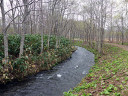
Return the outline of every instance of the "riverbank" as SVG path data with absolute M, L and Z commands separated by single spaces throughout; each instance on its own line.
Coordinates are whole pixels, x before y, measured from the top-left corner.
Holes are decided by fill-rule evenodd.
M 104 45 L 103 49 L 104 55 L 101 56 L 96 50 L 92 49 L 91 48 L 84 45 L 82 46 L 95 54 L 95 61 L 96 63 L 90 71 L 90 72 L 81 82 L 77 87 L 70 91 L 66 93 L 64 93 L 65 95 L 63 96 L 107 96 L 105 95 L 114 96 L 128 96 L 128 51 L 126 51 L 120 48 L 110 45 Z M 81 43 L 77 43 L 78 46 L 83 44 Z
M 59 63 L 67 59 L 68 58 L 70 58 L 72 54 L 76 49 L 75 47 L 72 47 L 71 43 L 68 39 L 61 37 L 60 39 L 60 43 L 58 46 L 58 48 L 56 48 L 56 38 L 55 36 L 51 36 L 50 38 L 50 42 L 49 49 L 47 44 L 48 38 L 48 36 L 44 36 L 44 48 L 43 53 L 39 52 L 41 51 L 41 36 L 39 35 L 25 35 L 25 36 L 24 55 L 20 58 L 18 58 L 20 43 L 21 36 L 17 35 L 10 35 L 8 36 L 9 46 L 9 62 L 6 64 L 4 64 L 4 54 L 3 39 L 3 35 L 0 35 L 1 40 L 0 43 L 1 47 L 0 45 L 0 84 L 5 84 L 8 82 L 10 82 L 16 79 L 16 80 L 20 81 L 24 79 L 26 77 L 30 75 L 32 75 L 44 70 L 48 70 L 50 69 Z
M 107 44 L 118 47 L 124 50 L 128 51 L 128 43 L 124 43 L 124 45 L 115 43 L 104 43 Z
M 94 54 L 86 50 L 85 48 L 77 47 L 77 50 L 74 52 L 73 53 L 71 57 L 72 57 L 61 63 L 60 63 L 51 69 L 53 70 L 43 71 L 42 71 L 37 74 L 33 76 L 28 77 L 27 80 L 25 80 L 21 82 L 12 82 L 11 84 L 7 84 L 4 86 L 0 86 L 0 96 L 63 96 L 63 92 L 67 91 L 71 88 L 74 88 L 89 71 L 89 70 L 94 64 Z

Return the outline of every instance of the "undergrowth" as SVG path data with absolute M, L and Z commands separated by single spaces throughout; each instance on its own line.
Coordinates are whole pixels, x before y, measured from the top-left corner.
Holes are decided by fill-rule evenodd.
M 59 47 L 56 48 L 56 38 L 55 36 L 51 36 L 50 39 L 50 44 L 49 49 L 47 44 L 48 40 L 48 36 L 45 35 L 44 38 L 44 48 L 43 53 L 39 52 L 41 51 L 41 35 L 25 35 L 25 39 L 24 52 L 23 56 L 20 58 L 18 58 L 19 53 L 20 49 L 20 44 L 21 36 L 19 35 L 8 35 L 9 53 L 9 62 L 6 64 L 4 64 L 4 46 L 3 35 L 0 35 L 0 84 L 5 83 L 9 81 L 11 81 L 15 79 L 21 80 L 25 77 L 29 75 L 34 74 L 40 71 L 44 70 L 48 70 L 50 69 L 57 64 L 70 57 L 72 53 L 73 50 L 74 52 L 74 49 L 71 44 L 71 43 L 68 39 L 61 37 L 60 36 L 60 40 Z
M 64 96 L 128 96 L 128 51 L 126 51 L 117 47 L 112 46 L 108 45 L 104 45 L 103 50 L 104 55 L 101 56 L 98 52 L 90 47 L 81 44 L 83 43 L 81 42 L 77 43 L 78 47 L 80 45 L 87 49 L 95 54 L 95 59 L 96 63 L 89 72 L 89 74 L 84 78 L 83 79 L 79 85 L 72 90 L 71 90 L 68 92 L 64 92 Z

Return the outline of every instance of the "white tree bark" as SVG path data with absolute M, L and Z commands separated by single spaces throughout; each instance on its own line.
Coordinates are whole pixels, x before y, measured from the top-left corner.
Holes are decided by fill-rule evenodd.
M 4 49 L 5 61 L 5 65 L 8 61 L 8 38 L 6 30 L 6 26 L 5 13 L 4 4 L 4 0 L 1 0 L 0 4 L 2 17 L 2 31 L 4 35 Z
M 24 12 L 23 21 L 22 30 L 21 37 L 20 50 L 19 57 L 20 59 L 23 54 L 24 48 L 24 46 L 25 34 L 27 31 L 27 18 L 29 13 L 28 11 L 28 7 L 27 3 L 28 5 L 28 0 L 23 0 L 23 2 L 25 6 L 24 7 Z

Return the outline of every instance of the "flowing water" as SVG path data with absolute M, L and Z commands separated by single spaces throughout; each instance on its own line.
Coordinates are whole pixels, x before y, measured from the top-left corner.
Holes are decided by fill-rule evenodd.
M 1 86 L 0 87 L 0 96 L 63 96 L 63 92 L 67 91 L 76 86 L 86 75 L 89 71 L 89 70 L 94 64 L 94 54 L 93 54 L 85 49 L 80 47 L 78 47 L 78 49 L 72 54 L 72 58 L 69 59 L 53 68 L 52 70 L 48 71 L 44 71 L 39 73 L 35 76 L 33 76 L 29 77 L 26 81 L 20 82 L 14 82 L 7 85 Z

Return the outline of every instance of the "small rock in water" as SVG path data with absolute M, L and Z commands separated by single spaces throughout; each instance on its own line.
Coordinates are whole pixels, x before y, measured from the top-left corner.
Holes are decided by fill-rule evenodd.
M 75 69 L 79 67 L 78 64 L 75 68 Z
M 63 76 L 61 74 L 57 74 L 57 77 L 60 78 Z

